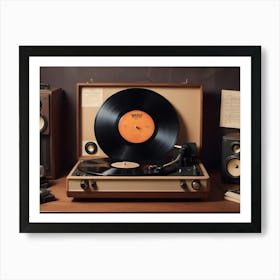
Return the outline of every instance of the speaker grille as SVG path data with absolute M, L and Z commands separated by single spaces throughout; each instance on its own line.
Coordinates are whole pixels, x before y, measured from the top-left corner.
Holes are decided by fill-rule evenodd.
M 226 170 L 229 176 L 235 178 L 241 177 L 240 176 L 240 159 L 236 158 L 232 158 L 228 160 L 226 164 Z

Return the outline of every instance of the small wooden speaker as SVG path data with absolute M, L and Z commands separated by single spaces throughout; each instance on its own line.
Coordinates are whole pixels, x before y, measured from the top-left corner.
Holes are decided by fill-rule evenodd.
M 61 89 L 45 89 L 40 91 L 40 164 L 44 166 L 45 172 L 46 177 L 50 179 L 54 179 L 61 175 L 62 165 L 62 142 L 61 135 L 62 137 L 61 126 L 62 121 L 61 119 L 62 99 L 63 93 Z
M 233 133 L 223 136 L 222 145 L 222 177 L 223 181 L 228 183 L 239 184 L 240 182 L 240 134 L 238 133 Z

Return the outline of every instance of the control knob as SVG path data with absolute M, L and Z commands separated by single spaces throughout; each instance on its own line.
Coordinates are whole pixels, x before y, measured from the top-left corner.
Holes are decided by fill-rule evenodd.
M 191 184 L 192 188 L 197 191 L 201 189 L 201 184 L 199 180 L 193 180 Z
M 80 185 L 83 190 L 88 190 L 89 188 L 89 184 L 87 180 L 81 180 Z

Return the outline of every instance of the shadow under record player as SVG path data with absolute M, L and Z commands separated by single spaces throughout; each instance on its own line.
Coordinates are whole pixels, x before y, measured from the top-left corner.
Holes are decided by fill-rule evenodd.
M 72 197 L 87 198 L 205 198 L 209 192 L 209 176 L 198 155 L 201 148 L 202 138 L 202 101 L 203 95 L 201 86 L 183 83 L 113 84 L 86 83 L 77 85 L 77 155 L 79 160 L 67 177 L 67 195 Z

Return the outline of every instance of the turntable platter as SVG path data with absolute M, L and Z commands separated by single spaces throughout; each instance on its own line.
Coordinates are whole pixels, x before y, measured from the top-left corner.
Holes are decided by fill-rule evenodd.
M 148 175 L 149 172 L 148 169 L 145 169 L 144 166 L 139 164 L 135 162 L 125 162 L 127 161 L 119 162 L 113 162 L 109 159 L 107 158 L 104 158 L 100 159 L 95 159 L 82 161 L 78 166 L 78 170 L 89 175 L 116 176 L 126 176 L 128 175 L 133 176 L 137 176 Z

